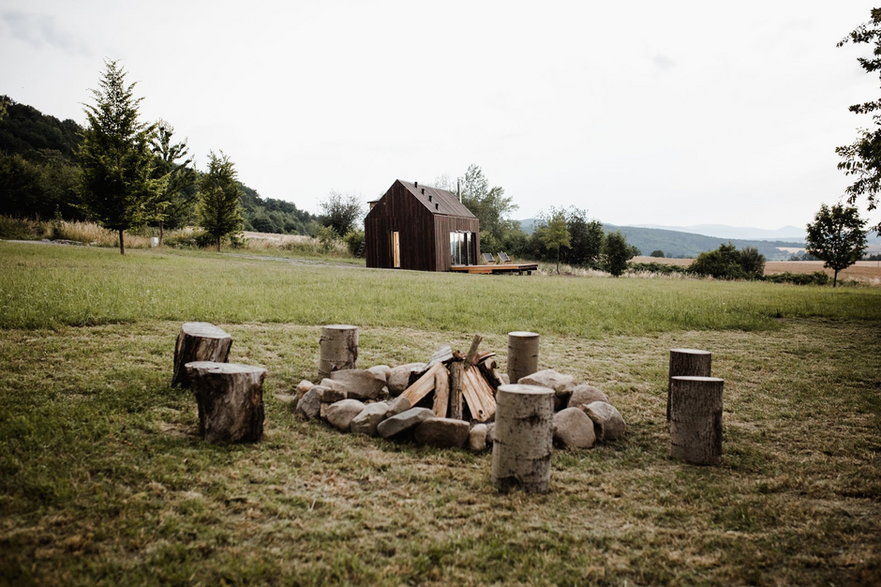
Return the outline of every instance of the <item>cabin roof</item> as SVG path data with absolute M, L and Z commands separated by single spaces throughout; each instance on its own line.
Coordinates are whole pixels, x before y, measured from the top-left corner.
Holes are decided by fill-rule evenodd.
M 461 203 L 456 195 L 449 191 L 427 186 L 419 185 L 401 180 L 397 180 L 421 203 L 432 213 L 438 215 L 454 216 L 475 218 L 474 214 L 465 206 Z

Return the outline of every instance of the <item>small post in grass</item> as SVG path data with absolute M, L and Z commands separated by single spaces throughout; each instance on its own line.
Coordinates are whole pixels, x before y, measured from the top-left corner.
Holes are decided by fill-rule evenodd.
M 209 442 L 257 442 L 263 437 L 264 409 L 262 386 L 266 375 L 266 368 L 233 363 L 223 363 L 207 361 L 198 361 L 185 364 L 185 368 L 198 405 L 200 435 Z
M 331 372 L 344 369 L 355 369 L 357 360 L 359 340 L 358 326 L 336 324 L 323 326 L 319 343 L 320 347 L 319 376 L 323 378 L 329 378 Z
M 539 334 L 532 332 L 517 331 L 508 333 L 508 367 L 507 371 L 510 385 L 518 383 L 519 379 L 538 371 L 539 338 Z
M 529 493 L 546 493 L 549 488 L 553 430 L 554 400 L 554 390 L 540 386 L 520 384 L 499 385 L 496 396 L 497 406 L 492 457 L 492 480 L 498 491 L 506 491 L 517 487 Z
M 676 376 L 692 376 L 711 377 L 711 371 L 712 353 L 708 351 L 695 349 L 680 348 L 670 350 L 666 415 L 667 421 L 670 422 L 670 387 L 672 378 Z
M 211 323 L 203 322 L 186 322 L 182 326 L 177 338 L 175 347 L 172 382 L 171 386 L 189 387 L 185 365 L 190 362 L 201 361 L 227 362 L 232 342 L 232 338 L 227 332 Z
M 670 422 L 671 456 L 695 465 L 720 465 L 722 454 L 722 399 L 724 380 L 719 378 L 695 376 L 675 376 L 670 378 Z

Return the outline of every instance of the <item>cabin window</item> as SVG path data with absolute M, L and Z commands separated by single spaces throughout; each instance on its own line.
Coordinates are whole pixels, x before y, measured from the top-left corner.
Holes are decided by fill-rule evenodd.
M 451 264 L 456 265 L 469 265 L 474 263 L 476 257 L 475 246 L 476 241 L 474 232 L 456 231 L 450 233 L 450 246 Z

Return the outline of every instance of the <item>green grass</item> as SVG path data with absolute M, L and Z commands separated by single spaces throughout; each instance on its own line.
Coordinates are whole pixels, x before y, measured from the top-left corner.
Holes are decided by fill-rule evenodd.
M 467 276 L 371 270 L 327 264 L 258 260 L 209 253 L 132 251 L 123 258 L 111 250 L 0 243 L 0 584 L 312 583 L 698 583 L 869 584 L 881 582 L 881 422 L 880 291 L 868 288 L 837 290 L 768 284 L 632 279 Z M 297 420 L 282 399 L 301 378 L 316 379 L 320 325 L 346 321 L 362 326 L 359 365 L 422 361 L 442 342 L 462 348 L 478 332 L 505 365 L 507 330 L 534 329 L 542 334 L 540 362 L 604 388 L 629 423 L 627 439 L 586 452 L 555 452 L 550 495 L 496 494 L 490 482 L 490 455 L 425 448 L 342 434 L 317 423 Z M 253 446 L 212 446 L 198 440 L 193 398 L 168 386 L 175 335 L 185 319 L 220 323 L 234 338 L 231 360 L 266 365 L 266 438 Z M 664 417 L 667 350 L 681 345 L 714 351 L 714 374 L 726 379 L 724 464 L 715 468 L 694 468 L 668 459 Z

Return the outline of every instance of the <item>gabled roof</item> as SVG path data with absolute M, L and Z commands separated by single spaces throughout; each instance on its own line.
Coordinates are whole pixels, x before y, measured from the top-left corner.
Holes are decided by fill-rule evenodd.
M 434 214 L 450 216 L 454 216 L 474 218 L 474 214 L 461 203 L 456 195 L 451 192 L 444 190 L 427 186 L 420 185 L 417 187 L 414 183 L 401 180 L 396 180 L 409 190 L 411 194 L 429 210 Z

